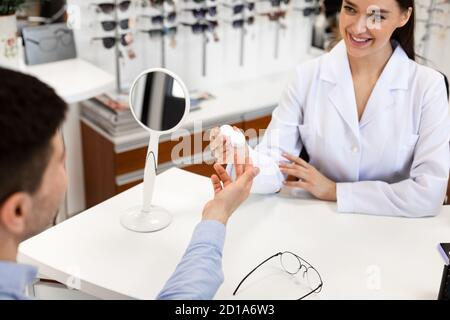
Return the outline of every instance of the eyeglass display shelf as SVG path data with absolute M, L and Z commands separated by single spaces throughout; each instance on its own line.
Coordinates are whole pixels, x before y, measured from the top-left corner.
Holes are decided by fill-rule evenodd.
M 437 299 L 442 271 L 443 262 L 436 245 L 449 237 L 450 231 L 450 206 L 444 206 L 437 218 L 413 219 L 355 214 L 336 213 L 336 204 L 313 199 L 305 193 L 284 189 L 280 193 L 273 195 L 253 195 L 236 211 L 228 222 L 223 257 L 224 282 L 215 299 L 297 299 L 305 292 L 282 272 L 279 260 L 275 259 L 264 269 L 270 271 L 266 279 L 259 273 L 252 275 L 233 298 L 232 293 L 242 278 L 261 261 L 280 251 L 291 251 L 305 259 L 319 271 L 324 283 L 322 292 L 308 299 Z M 155 233 L 140 234 L 129 231 L 120 225 L 120 216 L 125 210 L 141 203 L 142 183 L 22 243 L 19 249 L 19 261 L 37 266 L 41 275 L 64 284 L 73 282 L 84 293 L 103 299 L 154 299 L 177 266 L 191 238 L 194 228 L 200 220 L 203 205 L 214 196 L 209 179 L 177 168 L 172 168 L 157 176 L 154 202 L 173 213 L 173 221 L 167 228 Z
M 115 77 L 102 69 L 81 58 L 65 60 L 55 62 L 23 67 L 20 71 L 33 75 L 50 86 L 54 88 L 57 93 L 68 103 L 75 103 L 85 100 L 114 89 L 115 81 Z

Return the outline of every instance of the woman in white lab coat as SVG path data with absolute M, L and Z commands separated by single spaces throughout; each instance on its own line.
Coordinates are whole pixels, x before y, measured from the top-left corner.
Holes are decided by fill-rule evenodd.
M 414 0 L 343 0 L 340 16 L 340 31 L 343 38 L 330 52 L 297 67 L 294 78 L 286 89 L 261 142 L 255 149 L 247 148 L 254 165 L 262 170 L 254 182 L 252 192 L 266 194 L 278 192 L 283 185 L 304 189 L 321 200 L 337 201 L 338 212 L 355 212 L 369 214 L 420 217 L 437 215 L 444 200 L 449 172 L 449 145 L 450 131 L 449 108 L 444 78 L 440 73 L 415 62 L 414 43 Z M 229 141 L 223 144 L 217 129 L 212 131 L 211 149 L 217 158 L 221 158 L 225 152 L 231 153 Z M 311 158 L 308 164 L 298 156 L 304 145 Z M 288 175 L 296 177 L 299 181 L 285 181 Z

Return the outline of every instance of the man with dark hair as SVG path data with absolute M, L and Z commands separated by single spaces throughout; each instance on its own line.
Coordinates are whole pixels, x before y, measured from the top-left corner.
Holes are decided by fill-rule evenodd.
M 63 198 L 66 187 L 65 160 L 65 150 L 63 140 L 59 128 L 64 119 L 67 106 L 53 91 L 37 79 L 0 68 L 0 298 L 22 298 L 24 285 L 34 280 L 36 272 L 33 267 L 13 264 L 16 259 L 18 245 L 23 240 L 33 236 L 52 224 L 58 208 Z
M 16 259 L 19 243 L 51 226 L 66 191 L 65 148 L 60 128 L 64 120 L 68 105 L 49 87 L 33 77 L 13 71 L 0 68 L 0 299 L 28 299 L 24 294 L 25 287 L 33 282 L 37 273 L 36 268 L 26 265 L 17 264 Z M 225 234 L 225 226 L 229 218 L 236 208 L 248 197 L 253 179 L 259 173 L 258 169 L 248 163 L 236 167 L 237 179 L 233 182 L 222 167 L 216 164 L 214 167 L 218 174 L 211 177 L 215 195 L 204 207 L 202 220 L 197 226 L 184 256 L 177 268 L 158 297 L 162 299 L 211 299 L 222 282 L 221 256 Z

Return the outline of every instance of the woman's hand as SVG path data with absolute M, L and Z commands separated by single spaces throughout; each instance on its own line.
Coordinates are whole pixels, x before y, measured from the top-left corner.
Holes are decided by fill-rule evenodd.
M 248 155 L 248 146 L 246 143 L 244 149 L 240 150 L 232 146 L 230 139 L 226 136 L 222 135 L 218 126 L 210 130 L 210 148 L 211 154 L 215 161 L 220 164 L 227 164 L 233 161 L 235 154 L 238 154 L 238 164 L 244 164 L 244 160 Z M 240 129 L 234 126 L 233 127 L 234 131 L 239 131 Z
M 236 180 L 232 181 L 231 177 L 227 173 L 225 169 L 219 164 L 215 163 L 214 168 L 217 174 L 212 175 L 211 179 L 215 195 L 213 200 L 209 201 L 205 206 L 203 213 L 203 220 L 217 220 L 225 224 L 226 224 L 229 218 L 236 209 L 248 198 L 253 180 L 259 172 L 259 169 L 254 167 L 251 162 L 250 158 L 246 158 L 245 164 L 240 164 L 236 163 L 237 157 L 235 157 L 235 162 Z
M 330 201 L 336 201 L 336 183 L 323 175 L 314 167 L 302 159 L 297 157 L 283 152 L 283 156 L 292 163 L 280 163 L 279 167 L 282 173 L 293 176 L 299 179 L 298 181 L 284 181 L 283 184 L 289 187 L 295 187 L 303 189 L 309 192 L 319 199 Z

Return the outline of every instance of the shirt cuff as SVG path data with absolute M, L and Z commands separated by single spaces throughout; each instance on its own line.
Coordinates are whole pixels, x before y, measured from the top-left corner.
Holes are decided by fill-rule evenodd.
M 337 183 L 336 185 L 337 207 L 338 212 L 354 212 L 352 185 L 354 184 L 350 183 Z
M 193 234 L 191 241 L 190 246 L 192 246 L 200 244 L 204 245 L 204 244 L 213 246 L 222 252 L 224 244 L 225 238 L 226 229 L 224 224 L 218 221 L 214 220 L 202 220 L 196 227 Z

